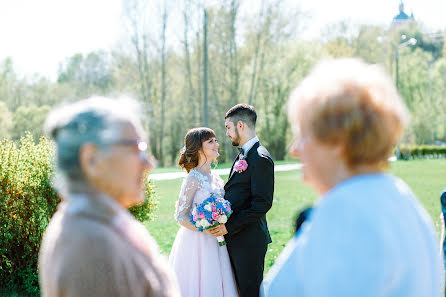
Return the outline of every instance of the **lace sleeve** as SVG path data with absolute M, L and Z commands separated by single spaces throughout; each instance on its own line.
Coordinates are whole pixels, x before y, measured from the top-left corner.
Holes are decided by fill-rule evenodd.
M 194 176 L 188 175 L 183 181 L 181 189 L 178 200 L 176 203 L 175 220 L 180 224 L 187 222 L 189 222 L 190 218 L 190 210 L 192 206 L 195 194 L 199 187 L 199 183 L 198 179 Z
M 224 187 L 224 182 L 221 177 L 217 174 L 214 173 L 215 184 L 216 188 L 214 191 L 214 193 L 218 195 L 219 197 L 223 197 L 223 199 L 225 194 Z

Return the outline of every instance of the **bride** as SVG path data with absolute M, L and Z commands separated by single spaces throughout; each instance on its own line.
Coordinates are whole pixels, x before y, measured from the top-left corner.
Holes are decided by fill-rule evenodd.
M 208 128 L 202 127 L 189 130 L 184 139 L 185 144 L 178 164 L 189 173 L 184 179 L 176 206 L 175 219 L 181 225 L 174 242 L 169 258 L 169 263 L 176 273 L 182 297 L 238 297 L 238 292 L 226 246 L 219 246 L 217 239 L 208 231 L 200 232 L 190 220 L 192 210 L 212 194 L 224 197 L 224 184 L 221 178 L 216 174 L 211 172 L 211 165 L 219 155 L 218 151 L 219 145 L 214 131 Z

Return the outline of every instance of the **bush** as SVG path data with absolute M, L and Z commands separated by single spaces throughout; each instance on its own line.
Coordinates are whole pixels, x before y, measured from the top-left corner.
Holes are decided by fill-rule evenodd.
M 157 207 L 158 203 L 158 199 L 155 193 L 154 188 L 155 188 L 152 182 L 148 178 L 148 173 L 145 174 L 144 181 L 144 190 L 146 198 L 142 204 L 133 207 L 128 210 L 140 221 L 143 222 L 149 220 L 153 218 L 153 212 Z
M 445 157 L 446 155 L 446 146 L 423 145 L 400 145 L 400 158 L 406 160 L 417 158 L 434 158 Z
M 0 288 L 9 290 L 22 292 L 31 295 L 38 296 L 39 292 L 37 268 L 38 256 L 41 239 L 51 217 L 54 213 L 60 200 L 51 183 L 53 173 L 52 160 L 52 145 L 46 138 L 42 137 L 37 145 L 35 144 L 31 135 L 27 134 L 17 145 L 12 141 L 6 139 L 0 142 L 0 282 Z M 157 204 L 156 198 L 153 194 L 153 186 L 146 178 L 146 188 L 145 192 L 148 199 L 141 205 L 131 209 L 132 213 L 140 220 L 148 220 Z

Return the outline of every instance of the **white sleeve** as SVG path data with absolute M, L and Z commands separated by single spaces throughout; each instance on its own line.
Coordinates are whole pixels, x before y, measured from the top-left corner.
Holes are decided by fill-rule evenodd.
M 189 222 L 191 213 L 190 211 L 193 204 L 194 197 L 196 192 L 199 188 L 199 183 L 198 179 L 194 176 L 188 175 L 183 181 L 181 189 L 177 203 L 176 202 L 175 220 L 180 224 L 183 222 Z

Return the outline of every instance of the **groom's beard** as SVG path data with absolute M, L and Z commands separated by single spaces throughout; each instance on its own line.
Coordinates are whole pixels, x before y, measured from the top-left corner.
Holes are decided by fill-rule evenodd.
M 233 146 L 238 147 L 240 144 L 240 137 L 237 126 L 235 130 L 235 137 L 231 139 L 231 141 Z

